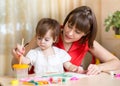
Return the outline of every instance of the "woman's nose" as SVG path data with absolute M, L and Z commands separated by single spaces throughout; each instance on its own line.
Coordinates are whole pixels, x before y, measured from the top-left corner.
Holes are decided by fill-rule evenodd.
M 75 34 L 74 33 L 74 30 L 70 30 L 68 34 L 71 35 Z

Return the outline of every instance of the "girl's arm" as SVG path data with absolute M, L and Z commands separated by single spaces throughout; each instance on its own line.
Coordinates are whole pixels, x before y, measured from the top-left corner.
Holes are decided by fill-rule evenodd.
M 25 57 L 22 55 L 16 58 L 13 58 L 12 61 L 12 65 L 16 64 L 20 64 L 19 63 L 21 59 L 21 63 L 24 64 L 30 64 L 31 63 L 30 59 Z
M 29 51 L 30 50 L 37 47 L 36 40 L 36 36 L 34 36 L 30 42 L 26 44 L 25 44 L 24 48 L 25 46 L 25 51 L 24 55 L 26 55 Z M 20 56 L 17 54 L 16 48 L 17 50 L 17 47 L 13 49 L 12 52 L 13 57 L 12 60 L 11 64 L 13 64 L 11 65 L 16 64 L 20 62 L 16 59 Z
M 31 62 L 29 58 L 22 56 L 21 61 L 22 64 L 30 64 Z
M 72 63 L 68 62 L 64 62 L 63 66 L 64 66 L 65 69 L 71 72 L 82 73 L 84 73 L 84 71 L 82 67 L 80 66 L 73 65 Z

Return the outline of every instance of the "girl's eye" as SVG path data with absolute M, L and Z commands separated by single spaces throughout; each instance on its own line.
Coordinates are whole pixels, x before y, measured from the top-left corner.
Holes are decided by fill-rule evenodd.
M 42 40 L 42 38 L 38 38 L 38 40 Z
M 45 41 L 49 41 L 49 39 L 45 39 Z

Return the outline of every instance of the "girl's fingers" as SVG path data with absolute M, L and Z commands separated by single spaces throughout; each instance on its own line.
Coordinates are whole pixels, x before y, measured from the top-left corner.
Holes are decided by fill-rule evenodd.
M 17 50 L 16 50 L 18 54 L 19 55 L 23 55 L 25 52 L 25 47 L 24 47 L 19 44 L 17 44 Z
M 95 75 L 100 73 L 101 71 L 98 65 L 96 65 L 90 64 L 88 68 L 87 73 L 89 75 Z
M 16 51 L 16 49 L 13 49 L 12 53 L 15 58 L 19 58 L 19 56 Z
M 82 74 L 85 73 L 85 72 L 83 68 L 84 67 L 78 67 L 78 71 L 77 72 Z

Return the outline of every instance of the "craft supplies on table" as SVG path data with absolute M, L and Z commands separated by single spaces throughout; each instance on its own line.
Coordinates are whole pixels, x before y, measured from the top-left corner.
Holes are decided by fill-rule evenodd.
M 50 84 L 48 85 L 53 84 L 61 84 L 69 82 L 67 81 L 79 80 L 80 78 L 87 77 L 87 76 L 83 74 L 79 74 L 66 72 L 65 73 L 61 73 L 47 74 L 42 76 L 38 76 L 23 78 L 19 80 L 22 82 L 23 82 L 23 84 L 27 85 L 25 84 L 29 85 L 31 84 L 38 85 L 43 85 Z

